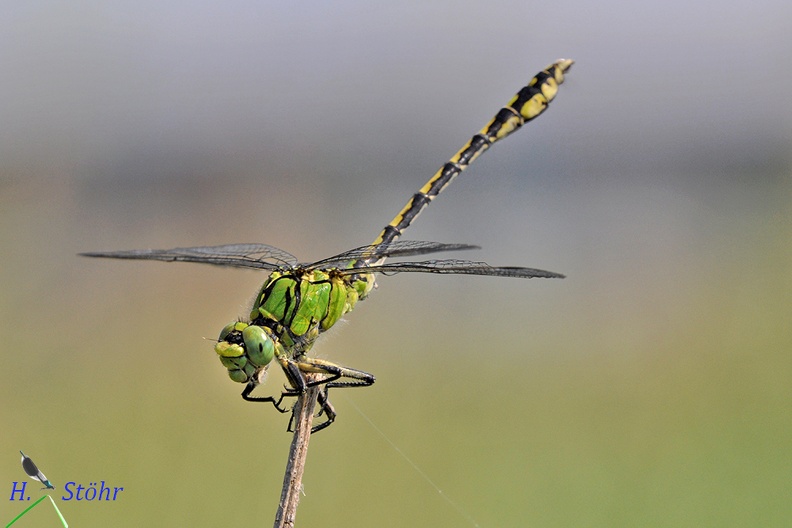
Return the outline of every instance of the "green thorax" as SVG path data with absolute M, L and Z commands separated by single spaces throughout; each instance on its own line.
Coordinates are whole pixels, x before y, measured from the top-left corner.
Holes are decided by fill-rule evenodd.
M 343 315 L 352 310 L 358 301 L 366 298 L 374 285 L 374 278 L 372 274 L 340 275 L 335 268 L 307 270 L 297 268 L 292 270 L 276 271 L 269 276 L 255 299 L 250 316 L 251 324 L 269 327 L 279 338 L 283 346 L 292 350 L 292 356 L 296 356 L 308 350 L 319 335 L 333 326 Z

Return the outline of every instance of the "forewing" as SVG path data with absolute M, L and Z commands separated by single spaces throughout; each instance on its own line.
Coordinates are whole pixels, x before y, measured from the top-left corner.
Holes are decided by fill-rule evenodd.
M 389 263 L 361 268 L 367 272 L 382 273 L 394 273 L 411 272 L 445 274 L 459 274 L 522 278 L 564 278 L 564 275 L 549 271 L 532 268 L 520 267 L 499 267 L 491 266 L 483 262 L 478 262 L 463 260 L 450 259 L 448 260 L 434 260 L 414 262 L 394 263 Z M 362 269 L 350 270 L 338 270 L 343 274 L 359 273 Z
M 169 262 L 188 262 L 210 264 L 220 266 L 254 269 L 273 270 L 294 267 L 297 263 L 297 258 L 285 251 L 265 244 L 232 244 L 230 245 L 207 246 L 158 250 L 149 249 L 106 252 L 100 252 L 80 253 L 81 256 L 104 258 L 154 260 Z
M 377 257 L 384 258 L 389 257 L 393 258 L 398 257 L 414 256 L 445 251 L 452 251 L 476 249 L 481 249 L 477 245 L 444 243 L 421 241 L 397 241 L 386 245 L 368 245 L 355 248 L 325 259 L 305 265 L 303 266 L 308 269 L 338 267 L 345 267 L 352 262 L 364 258 Z M 357 269 L 367 269 L 366 265 Z

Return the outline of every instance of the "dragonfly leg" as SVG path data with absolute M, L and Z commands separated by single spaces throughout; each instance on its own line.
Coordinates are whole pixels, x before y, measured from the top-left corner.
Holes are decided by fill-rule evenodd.
M 290 409 L 281 408 L 280 405 L 284 398 L 291 395 L 284 393 L 276 400 L 273 396 L 262 397 L 258 396 L 250 396 L 251 392 L 259 385 L 251 380 L 246 386 L 241 395 L 245 401 L 256 402 L 267 402 L 272 403 L 276 410 L 282 413 L 286 413 Z
M 323 385 L 317 400 L 320 406 L 317 416 L 325 415 L 326 420 L 312 428 L 312 434 L 317 432 L 331 425 L 334 421 L 337 415 L 328 397 L 329 388 L 359 387 L 370 386 L 375 382 L 375 377 L 367 372 L 338 365 L 325 360 L 304 357 L 297 363 L 302 372 L 310 372 L 328 375 L 322 379 L 309 381 L 307 386 Z M 344 381 L 336 381 L 342 379 Z
M 325 421 L 312 427 L 311 434 L 313 434 L 331 425 L 334 421 L 337 415 L 327 396 L 327 390 L 321 390 L 318 394 L 317 401 L 320 405 L 320 409 L 316 416 L 325 415 Z M 293 413 L 286 431 L 293 432 L 294 420 L 294 413 Z
M 327 396 L 328 388 L 359 387 L 372 385 L 375 381 L 375 377 L 369 373 L 359 370 L 341 366 L 325 360 L 303 356 L 298 360 L 281 356 L 278 359 L 292 387 L 284 389 L 277 401 L 274 396 L 262 397 L 254 397 L 249 395 L 258 384 L 251 381 L 242 393 L 242 397 L 247 401 L 262 401 L 272 403 L 278 411 L 284 413 L 288 410 L 280 406 L 283 400 L 288 397 L 296 397 L 304 393 L 307 388 L 324 385 L 317 398 L 320 408 L 316 416 L 324 415 L 326 420 L 312 428 L 312 433 L 322 430 L 333 423 L 337 415 Z M 320 374 L 321 378 L 309 380 L 304 376 L 309 373 Z M 293 432 L 294 416 L 293 413 L 286 431 Z
M 303 357 L 299 360 L 286 360 L 284 369 L 293 388 L 286 388 L 281 397 L 299 395 L 308 388 L 320 385 L 327 385 L 327 387 L 348 387 L 371 386 L 375 381 L 375 377 L 367 372 L 338 365 L 328 361 L 316 358 Z M 319 379 L 306 380 L 303 373 L 313 373 L 327 375 Z M 335 381 L 340 379 L 347 379 L 350 381 Z
M 326 384 L 328 388 L 333 387 L 347 387 L 370 386 L 375 382 L 375 378 L 372 374 L 359 370 L 341 366 L 325 360 L 314 358 L 303 357 L 301 360 L 297 361 L 298 368 L 303 372 L 310 372 L 314 373 L 327 374 L 327 377 L 317 380 L 308 382 L 307 386 L 310 387 L 318 385 Z M 345 379 L 350 381 L 335 381 L 339 379 Z
M 317 416 L 324 414 L 326 419 L 325 421 L 313 427 L 311 433 L 315 433 L 331 425 L 334 421 L 337 415 L 333 407 L 328 398 L 328 389 L 319 392 L 318 401 L 321 407 L 321 408 Z

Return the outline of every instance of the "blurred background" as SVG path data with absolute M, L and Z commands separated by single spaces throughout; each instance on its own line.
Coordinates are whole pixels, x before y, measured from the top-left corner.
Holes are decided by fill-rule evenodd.
M 58 502 L 72 526 L 268 526 L 274 519 L 288 450 L 287 417 L 243 401 L 208 343 L 226 323 L 245 315 L 264 274 L 206 266 L 82 259 L 77 252 L 247 242 L 268 242 L 309 262 L 369 242 L 418 188 L 534 74 L 560 56 L 577 60 L 548 113 L 490 151 L 444 193 L 407 232 L 407 239 L 480 244 L 484 250 L 454 256 L 497 264 L 539 267 L 568 274 L 563 282 L 406 274 L 379 278 L 380 289 L 314 348 L 317 355 L 376 374 L 374 387 L 332 394 L 339 420 L 312 439 L 297 526 L 644 526 L 792 526 L 792 190 L 791 7 L 788 2 L 439 2 L 232 2 L 6 2 L 0 9 L 0 319 L 4 343 L 0 387 L 0 490 L 25 479 L 17 450 L 25 450 L 63 494 L 64 483 L 104 482 L 126 489 L 116 502 Z M 371 419 L 459 508 L 450 505 L 363 417 Z M 35 509 L 18 526 L 58 526 L 47 505 Z M 7 522 L 24 508 L 19 501 L 0 501 L 0 518 Z M 263 392 L 278 390 L 283 380 L 274 376 Z M 38 483 L 28 480 L 28 495 L 38 496 Z

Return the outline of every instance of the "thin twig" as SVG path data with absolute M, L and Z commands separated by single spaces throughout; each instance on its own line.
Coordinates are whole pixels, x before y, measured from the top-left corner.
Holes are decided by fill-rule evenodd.
M 294 528 L 297 507 L 302 489 L 302 477 L 306 460 L 313 419 L 313 415 L 320 387 L 312 387 L 298 397 L 294 411 L 294 433 L 286 468 L 280 501 L 275 520 L 274 528 Z M 309 380 L 311 376 L 306 376 Z

